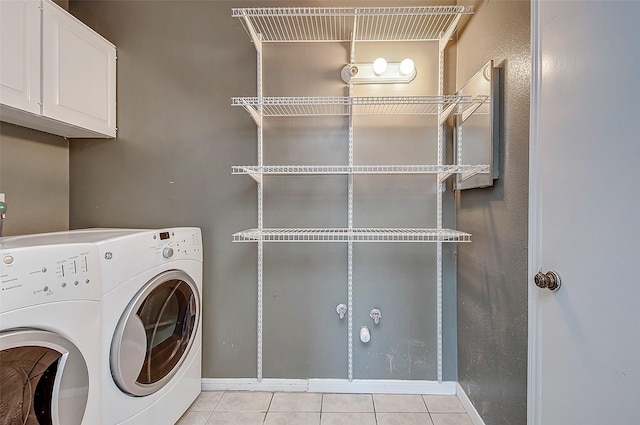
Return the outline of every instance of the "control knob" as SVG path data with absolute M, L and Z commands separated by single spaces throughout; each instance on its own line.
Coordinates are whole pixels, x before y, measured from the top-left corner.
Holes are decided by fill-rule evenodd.
M 166 258 L 170 258 L 174 255 L 174 251 L 173 248 L 167 247 L 165 247 L 162 252 L 163 257 Z

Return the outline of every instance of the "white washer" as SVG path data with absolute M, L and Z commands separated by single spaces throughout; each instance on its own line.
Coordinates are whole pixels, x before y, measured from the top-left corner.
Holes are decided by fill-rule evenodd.
M 119 234 L 112 231 L 75 231 L 0 238 L 0 380 L 2 387 L 0 394 L 0 424 L 12 424 L 95 425 L 100 423 L 100 367 L 101 363 L 100 334 L 100 291 L 98 251 L 94 241 Z
M 97 242 L 101 266 L 102 302 L 102 351 L 109 357 L 101 366 L 102 392 L 102 408 L 101 424 L 153 425 L 175 423 L 201 391 L 201 345 L 202 249 L 201 233 L 199 228 L 173 228 L 140 232 Z

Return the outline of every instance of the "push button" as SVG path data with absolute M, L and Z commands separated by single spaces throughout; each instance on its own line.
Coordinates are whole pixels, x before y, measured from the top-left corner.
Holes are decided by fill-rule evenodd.
M 14 259 L 12 256 L 8 255 L 3 257 L 3 262 L 8 265 L 13 263 Z

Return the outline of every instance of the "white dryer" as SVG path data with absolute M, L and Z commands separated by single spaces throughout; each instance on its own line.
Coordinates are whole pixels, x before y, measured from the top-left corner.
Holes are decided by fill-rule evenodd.
M 0 424 L 59 425 L 95 425 L 100 423 L 100 367 L 101 363 L 100 334 L 100 286 L 96 240 L 118 233 L 101 231 L 74 231 L 0 238 L 0 380 L 2 388 L 0 392 Z
M 201 231 L 197 228 L 173 228 L 145 231 L 101 241 L 97 245 L 101 264 L 102 302 L 102 350 L 109 358 L 101 365 L 102 393 L 102 408 L 101 424 L 154 425 L 175 423 L 201 391 L 201 344 L 202 252 Z

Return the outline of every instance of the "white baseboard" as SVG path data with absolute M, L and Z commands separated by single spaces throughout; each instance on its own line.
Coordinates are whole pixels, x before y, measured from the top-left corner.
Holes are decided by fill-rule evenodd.
M 458 398 L 470 417 L 474 425 L 485 425 L 483 420 L 477 411 L 469 398 L 462 387 L 458 382 L 456 385 L 457 394 Z
M 261 382 L 254 378 L 202 378 L 202 391 L 265 391 L 288 392 L 308 392 L 308 379 L 263 379 Z
M 202 378 L 202 390 L 207 391 L 271 391 L 294 392 L 343 393 L 367 393 L 451 395 L 456 395 L 456 382 L 450 381 L 439 383 L 435 381 L 400 380 L 357 380 L 349 381 L 345 379 L 265 379 L 261 381 L 251 378 Z
M 456 382 L 447 382 L 408 380 L 354 380 L 350 382 L 345 379 L 309 379 L 309 392 L 338 393 L 360 393 L 415 394 L 448 395 L 454 395 L 456 390 Z

